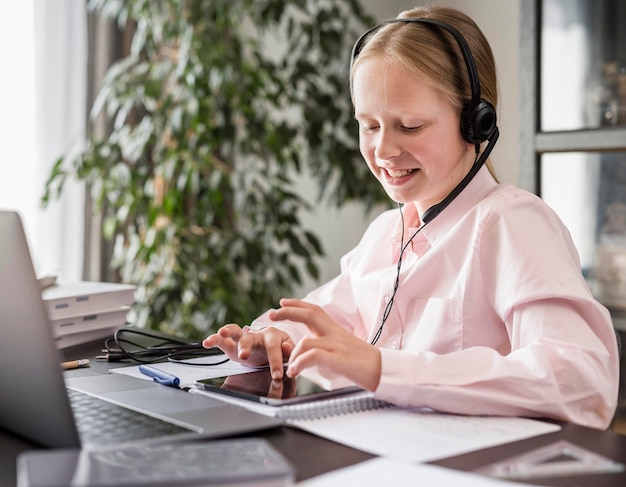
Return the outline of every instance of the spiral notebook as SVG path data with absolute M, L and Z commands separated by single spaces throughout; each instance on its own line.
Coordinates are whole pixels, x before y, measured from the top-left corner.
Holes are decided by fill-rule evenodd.
M 427 462 L 558 431 L 562 427 L 554 423 L 519 417 L 475 416 L 448 414 L 434 411 L 428 408 L 397 406 L 374 397 L 373 393 L 353 386 L 328 391 L 300 376 L 294 384 L 293 379 L 277 384 L 268 379 L 268 370 L 228 376 L 224 378 L 196 381 L 190 393 L 203 394 L 245 407 L 253 411 L 279 418 L 288 426 L 300 429 L 329 440 L 376 455 L 412 462 Z M 267 399 L 269 395 L 273 396 L 271 402 Z
M 355 386 L 351 386 L 329 390 L 302 376 L 292 379 L 284 375 L 283 381 L 272 381 L 268 368 L 259 371 L 201 380 L 196 381 L 191 392 L 208 395 L 278 418 L 295 421 L 316 419 L 393 406 L 390 403 L 374 398 L 372 393 Z
M 329 417 L 349 414 L 378 409 L 395 407 L 390 403 L 374 398 L 372 393 L 368 391 L 361 391 L 343 395 L 338 397 L 278 407 L 275 416 L 290 421 L 301 421 L 321 419 Z

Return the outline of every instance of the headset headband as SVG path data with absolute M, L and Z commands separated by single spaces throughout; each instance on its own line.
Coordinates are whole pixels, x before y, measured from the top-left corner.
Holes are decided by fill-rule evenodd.
M 464 37 L 457 29 L 445 22 L 436 19 L 412 17 L 414 18 L 398 18 L 385 21 L 369 29 L 358 38 L 353 47 L 351 55 L 351 73 L 353 63 L 358 56 L 370 35 L 386 25 L 397 23 L 416 23 L 433 25 L 443 29 L 452 35 L 457 43 L 463 57 L 466 66 L 470 84 L 471 96 L 470 102 L 464 107 L 461 116 L 461 131 L 465 140 L 474 144 L 479 144 L 490 138 L 491 134 L 497 129 L 496 122 L 496 113 L 492 104 L 482 99 L 478 72 L 468 44 Z
M 458 30 L 445 22 L 430 18 L 398 18 L 385 21 L 369 29 L 358 38 L 352 49 L 351 64 L 361 51 L 369 35 L 386 25 L 397 23 L 414 23 L 429 24 L 437 26 L 449 32 L 454 38 L 458 45 L 463 57 L 468 72 L 471 90 L 471 103 L 477 103 L 480 99 L 480 87 L 479 78 L 475 63 L 469 47 L 466 40 Z

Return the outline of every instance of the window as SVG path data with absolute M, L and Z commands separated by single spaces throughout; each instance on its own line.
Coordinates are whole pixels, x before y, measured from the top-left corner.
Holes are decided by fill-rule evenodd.
M 58 157 L 69 152 L 82 141 L 85 123 L 86 51 L 86 2 L 68 2 L 64 0 L 36 0 L 21 2 L 3 2 L 0 8 L 0 54 L 7 67 L 0 79 L 0 101 L 3 109 L 0 115 L 0 132 L 3 138 L 3 154 L 0 166 L 0 207 L 20 211 L 38 273 L 56 272 L 65 281 L 77 281 L 82 275 L 84 192 L 78 185 L 64 192 L 64 198 L 44 212 L 40 205 L 45 181 L 52 165 Z
M 607 0 L 535 0 L 520 3 L 522 24 L 521 63 L 521 99 L 534 101 L 522 105 L 522 184 L 542 197 L 559 215 L 568 227 L 579 252 L 583 269 L 595 294 L 614 314 L 626 312 L 626 31 L 622 28 L 626 23 L 626 3 Z

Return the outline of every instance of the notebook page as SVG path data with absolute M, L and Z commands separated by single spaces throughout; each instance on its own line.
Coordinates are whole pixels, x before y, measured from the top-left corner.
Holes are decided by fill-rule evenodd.
M 435 413 L 430 410 L 391 407 L 313 420 L 290 421 L 290 424 L 314 434 L 369 453 L 399 460 L 415 462 L 428 462 L 549 433 L 560 430 L 561 426 L 536 420 L 512 417 L 489 417 L 467 416 Z

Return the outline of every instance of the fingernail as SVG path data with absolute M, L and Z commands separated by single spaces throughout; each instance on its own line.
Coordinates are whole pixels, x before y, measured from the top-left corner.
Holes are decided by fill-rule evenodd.
M 280 371 L 278 370 L 274 370 L 272 373 L 272 378 L 275 379 L 279 379 L 281 378 Z

